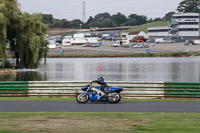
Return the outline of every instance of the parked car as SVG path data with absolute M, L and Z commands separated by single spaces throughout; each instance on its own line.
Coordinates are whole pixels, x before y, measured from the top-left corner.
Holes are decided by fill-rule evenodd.
M 107 37 L 107 40 L 111 40 L 109 41 L 115 40 L 115 37 Z
M 174 41 L 172 40 L 167 40 L 168 45 L 170 43 L 174 43 Z
M 91 44 L 87 43 L 82 46 L 84 47 L 90 47 L 90 45 Z
M 149 48 L 149 45 L 144 45 L 144 43 L 134 43 L 130 45 L 134 48 Z
M 200 40 L 194 40 L 193 43 L 193 45 L 200 45 Z
M 135 48 L 143 48 L 144 46 L 144 44 L 142 43 L 136 43 L 132 44 L 132 47 Z
M 155 40 L 151 39 L 149 39 L 145 42 L 150 43 L 155 42 Z
M 185 44 L 184 42 L 185 45 L 190 45 L 190 44 L 194 45 L 194 42 L 191 40 L 185 40 Z
M 99 44 L 93 43 L 89 45 L 91 46 L 89 47 L 99 47 Z

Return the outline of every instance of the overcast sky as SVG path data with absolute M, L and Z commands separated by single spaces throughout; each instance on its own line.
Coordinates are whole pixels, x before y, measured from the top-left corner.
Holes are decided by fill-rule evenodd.
M 83 7 L 83 1 L 85 1 L 86 20 L 91 16 L 95 16 L 96 14 L 101 13 L 107 12 L 111 14 L 112 15 L 118 13 L 116 12 L 121 12 L 121 13 L 126 15 L 127 16 L 131 14 L 145 15 L 149 18 L 163 17 L 165 14 L 171 11 L 175 11 L 178 6 L 178 5 L 182 0 L 18 0 L 21 6 L 22 11 L 28 12 L 31 13 L 40 12 L 46 14 L 53 14 L 54 18 L 65 19 L 70 20 L 77 19 L 81 19 L 82 21 Z

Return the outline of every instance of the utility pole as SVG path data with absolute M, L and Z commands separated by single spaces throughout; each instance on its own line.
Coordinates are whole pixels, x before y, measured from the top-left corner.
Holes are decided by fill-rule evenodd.
M 86 17 L 85 4 L 85 1 L 83 1 L 83 8 L 82 21 L 84 24 Z

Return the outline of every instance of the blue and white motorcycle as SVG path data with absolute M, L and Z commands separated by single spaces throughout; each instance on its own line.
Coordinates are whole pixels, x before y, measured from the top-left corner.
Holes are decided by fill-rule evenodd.
M 104 90 L 99 86 L 92 86 L 92 83 L 94 82 L 90 82 L 90 84 L 85 86 L 82 88 L 81 88 L 83 92 L 78 95 L 77 95 L 76 99 L 78 103 L 87 103 L 88 101 L 92 102 L 97 101 L 113 103 L 118 103 L 121 99 L 120 92 L 124 91 L 123 90 L 122 88 L 116 87 L 108 87 L 106 91 L 102 91 Z

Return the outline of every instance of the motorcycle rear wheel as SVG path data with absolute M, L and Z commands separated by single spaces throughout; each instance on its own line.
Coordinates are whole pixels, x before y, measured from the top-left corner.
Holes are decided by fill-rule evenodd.
M 80 94 L 76 97 L 76 101 L 79 103 L 87 103 L 89 99 L 89 96 L 87 94 L 83 95 L 84 94 Z
M 121 99 L 121 97 L 119 93 L 115 92 L 111 93 L 108 95 L 108 102 L 111 103 L 118 103 Z

